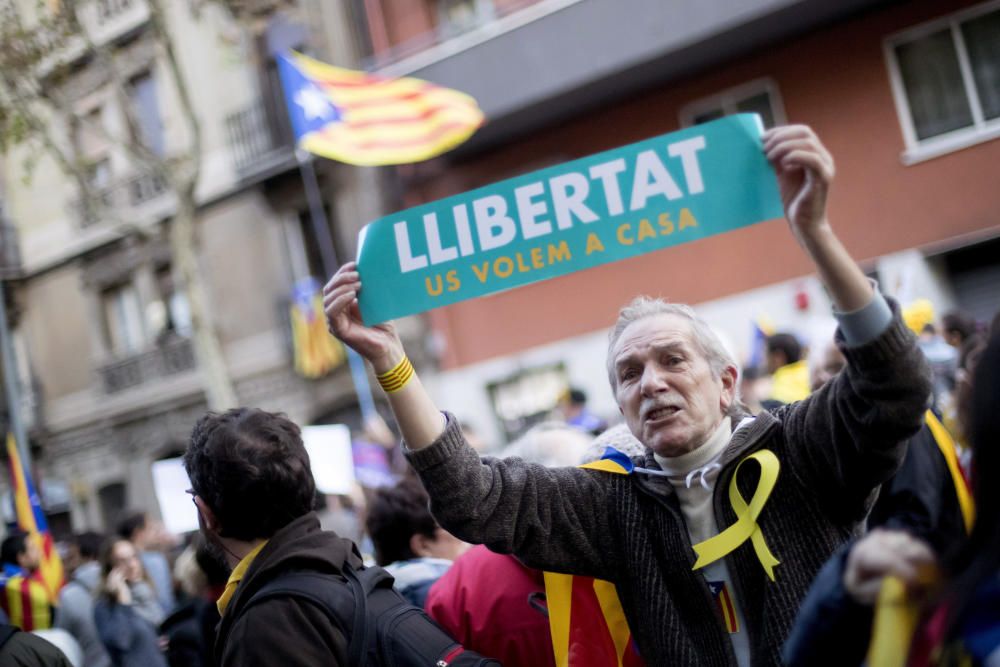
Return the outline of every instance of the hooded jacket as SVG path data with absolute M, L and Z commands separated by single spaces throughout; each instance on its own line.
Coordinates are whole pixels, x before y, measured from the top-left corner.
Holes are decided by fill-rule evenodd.
M 736 655 L 703 574 L 693 570 L 695 556 L 677 497 L 669 481 L 655 475 L 623 475 L 576 468 L 547 468 L 515 459 L 482 459 L 467 445 L 453 417 L 449 416 L 445 433 L 431 446 L 407 454 L 432 500 L 432 511 L 441 525 L 461 539 L 515 555 L 531 567 L 608 580 L 615 583 L 629 625 L 645 662 L 656 665 L 736 665 Z M 858 533 L 879 485 L 896 471 L 905 453 L 906 440 L 919 428 L 930 386 L 928 369 L 914 339 L 897 315 L 889 328 L 873 340 L 856 347 L 841 346 L 848 363 L 846 370 L 809 398 L 762 415 L 734 433 L 719 462 L 721 468 L 714 492 L 713 508 L 720 531 L 737 521 L 727 493 L 739 463 L 752 453 L 769 448 L 780 462 L 780 475 L 757 521 L 768 546 L 779 561 L 774 582 L 768 579 L 749 539 L 725 558 L 747 621 L 752 665 L 779 664 L 781 647 L 812 579 L 837 547 Z M 742 470 L 736 483 L 744 499 L 753 497 L 760 472 L 752 467 Z M 661 469 L 651 452 L 634 462 L 648 469 Z
M 316 572 L 337 575 L 341 573 L 345 562 L 360 570 L 362 561 L 353 543 L 330 532 L 321 531 L 316 513 L 309 513 L 290 523 L 273 535 L 251 564 L 226 609 L 218 629 L 215 647 L 216 661 L 223 667 L 267 667 L 278 665 L 285 667 L 332 667 L 348 665 L 347 639 L 326 613 L 309 601 L 291 597 L 266 600 L 247 608 L 247 603 L 264 584 L 285 573 L 296 571 Z

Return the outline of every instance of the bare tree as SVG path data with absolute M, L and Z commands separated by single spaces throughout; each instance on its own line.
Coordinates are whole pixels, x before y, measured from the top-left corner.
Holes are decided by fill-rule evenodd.
M 234 386 L 225 364 L 222 347 L 211 316 L 210 298 L 198 266 L 197 205 L 196 192 L 202 164 L 202 131 L 185 73 L 181 68 L 162 0 L 139 0 L 147 5 L 149 18 L 141 38 L 152 41 L 156 57 L 176 94 L 186 137 L 185 145 L 172 145 L 165 151 L 154 150 L 144 135 L 140 112 L 131 98 L 122 49 L 108 40 L 95 40 L 85 14 L 88 0 L 0 0 L 0 153 L 22 143 L 42 149 L 79 188 L 84 206 L 92 207 L 123 236 L 148 234 L 150 230 L 120 218 L 112 206 L 107 206 L 91 181 L 87 162 L 76 149 L 72 131 L 80 127 L 126 153 L 135 168 L 155 178 L 177 202 L 168 224 L 173 274 L 177 287 L 186 293 L 190 309 L 192 338 L 209 408 L 215 410 L 233 407 L 237 402 Z M 123 113 L 125 132 L 115 133 L 76 110 L 71 84 L 83 71 L 111 93 Z M 25 173 L 30 175 L 34 155 L 29 150 Z

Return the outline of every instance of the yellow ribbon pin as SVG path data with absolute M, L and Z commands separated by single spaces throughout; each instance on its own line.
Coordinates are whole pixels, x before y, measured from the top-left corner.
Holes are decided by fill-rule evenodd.
M 692 570 L 698 570 L 728 555 L 750 538 L 757 557 L 771 580 L 775 580 L 774 567 L 780 563 L 767 546 L 757 520 L 776 484 L 780 468 L 780 463 L 777 457 L 772 451 L 764 449 L 747 456 L 738 465 L 729 484 L 729 500 L 737 516 L 737 521 L 722 532 L 693 546 L 698 558 Z M 754 460 L 761 466 L 761 477 L 748 506 L 741 494 L 737 485 L 739 470 L 749 460 Z

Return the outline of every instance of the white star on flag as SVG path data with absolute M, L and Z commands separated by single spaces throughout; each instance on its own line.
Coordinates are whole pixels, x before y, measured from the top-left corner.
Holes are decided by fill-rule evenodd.
M 312 85 L 297 91 L 294 102 L 302 108 L 307 120 L 312 120 L 317 118 L 322 119 L 330 116 L 331 108 L 332 105 L 322 92 Z

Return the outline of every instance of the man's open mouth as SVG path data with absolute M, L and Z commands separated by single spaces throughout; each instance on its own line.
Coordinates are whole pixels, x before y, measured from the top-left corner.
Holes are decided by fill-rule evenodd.
M 655 421 L 672 416 L 681 410 L 676 406 L 664 406 L 652 409 L 647 412 L 645 418 L 646 421 Z

